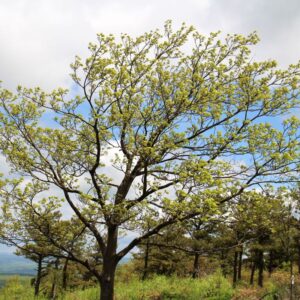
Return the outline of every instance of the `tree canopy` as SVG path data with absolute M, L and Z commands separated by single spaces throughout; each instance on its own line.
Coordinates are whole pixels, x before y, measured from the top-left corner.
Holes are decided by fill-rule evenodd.
M 18 87 L 16 93 L 1 88 L 0 95 L 0 146 L 13 171 L 32 180 L 31 187 L 36 185 L 41 189 L 34 194 L 34 199 L 45 192 L 48 197 L 53 186 L 61 191 L 61 201 L 66 203 L 72 208 L 74 215 L 90 233 L 98 244 L 103 261 L 103 267 L 101 271 L 72 253 L 75 259 L 93 272 L 101 284 L 101 299 L 112 299 L 115 269 L 119 261 L 137 245 L 171 224 L 184 221 L 203 213 L 208 207 L 212 210 L 239 195 L 246 189 L 252 186 L 269 182 L 283 182 L 293 179 L 298 168 L 299 150 L 298 133 L 299 121 L 294 117 L 286 118 L 280 126 L 280 121 L 271 121 L 276 117 L 289 114 L 299 103 L 299 64 L 292 65 L 285 70 L 278 69 L 275 61 L 253 62 L 250 47 L 259 41 L 255 33 L 248 36 L 228 35 L 223 39 L 218 39 L 218 32 L 205 37 L 192 27 L 183 26 L 174 32 L 170 22 L 166 22 L 164 31 L 155 30 L 134 38 L 124 34 L 118 39 L 112 35 L 99 34 L 96 43 L 89 44 L 90 56 L 84 60 L 77 57 L 71 66 L 74 85 L 70 92 L 60 87 L 49 94 L 38 88 Z M 48 240 L 69 257 L 71 252 L 54 233 L 47 233 Z M 119 237 L 132 231 L 135 237 L 124 246 L 118 246 Z M 10 182 L 3 180 L 2 195 L 13 204 L 14 196 L 3 193 L 4 187 Z M 143 227 L 144 219 L 154 219 L 147 231 L 138 231 Z M 111 178 L 109 165 L 118 170 L 118 178 Z M 29 189 L 26 181 L 17 185 L 20 190 Z

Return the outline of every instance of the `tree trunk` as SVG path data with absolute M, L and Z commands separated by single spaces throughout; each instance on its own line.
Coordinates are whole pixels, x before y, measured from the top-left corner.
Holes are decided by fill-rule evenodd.
M 253 285 L 254 283 L 254 277 L 255 273 L 256 265 L 255 261 L 252 262 L 251 270 L 250 281 L 250 285 Z
M 52 300 L 56 298 L 56 284 L 57 283 L 53 282 L 51 288 L 50 295 L 50 299 Z
M 101 289 L 100 296 L 100 300 L 114 300 L 114 289 L 115 273 L 118 261 L 117 262 L 116 255 L 117 248 L 118 226 L 111 226 L 108 228 L 107 245 L 106 250 L 103 259 L 103 268 L 101 274 L 100 285 Z
M 42 262 L 43 258 L 40 254 L 38 260 L 37 272 L 34 288 L 34 294 L 36 298 L 39 294 L 40 285 L 41 281 L 42 271 Z
M 238 256 L 239 252 L 237 251 L 235 251 L 234 256 L 233 272 L 233 286 L 235 286 L 237 281 L 237 274 L 238 260 Z
M 241 271 L 242 273 L 242 258 L 243 254 L 243 250 L 242 246 L 240 252 L 239 250 L 238 265 L 238 280 L 241 280 L 242 278 Z
M 269 255 L 269 263 L 268 268 L 269 276 L 270 278 L 273 271 L 273 265 L 274 255 L 273 250 L 270 250 Z
M 67 289 L 67 284 L 68 274 L 67 272 L 68 268 L 69 258 L 66 258 L 64 266 L 62 272 L 62 289 L 65 290 Z
M 200 273 L 200 257 L 199 253 L 196 253 L 194 257 L 193 272 L 193 273 L 192 277 L 194 278 L 198 278 Z
M 300 275 L 300 244 L 298 244 L 298 272 Z
M 50 299 L 56 299 L 56 295 L 57 279 L 57 272 L 59 265 L 59 259 L 57 258 L 55 262 L 54 271 L 54 276 L 51 288 L 50 295 Z
M 221 268 L 223 276 L 226 277 L 227 275 L 226 266 L 224 262 L 225 256 L 226 258 L 224 251 L 221 251 Z
M 259 271 L 258 276 L 258 285 L 261 287 L 263 287 L 263 272 L 264 266 L 263 251 L 261 250 L 259 250 L 258 255 L 258 267 Z
M 102 277 L 100 283 L 101 291 L 100 300 L 113 300 L 114 298 L 114 283 L 116 266 L 115 263 L 104 262 L 102 274 Z
M 145 280 L 147 277 L 148 268 L 149 252 L 149 239 L 147 239 L 146 247 L 145 251 L 144 264 L 144 268 L 143 273 L 142 280 Z
M 290 259 L 290 277 L 291 275 L 290 282 L 290 300 L 293 300 L 294 288 L 294 281 L 293 266 L 293 261 L 294 260 Z

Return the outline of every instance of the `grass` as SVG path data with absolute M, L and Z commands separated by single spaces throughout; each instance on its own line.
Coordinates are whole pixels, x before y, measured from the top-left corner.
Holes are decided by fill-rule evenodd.
M 188 278 L 164 277 L 158 276 L 144 282 L 137 280 L 128 285 L 123 284 L 117 285 L 116 292 L 116 299 L 121 300 L 121 299 L 128 300 L 153 299 L 162 299 L 195 300 L 204 299 L 217 300 L 229 300 L 233 294 L 233 291 L 229 282 L 218 273 L 215 274 L 200 280 L 195 280 Z
M 200 300 L 245 300 L 256 300 L 267 294 L 264 300 L 272 300 L 274 293 L 281 293 L 288 287 L 289 281 L 289 274 L 286 272 L 279 272 L 272 275 L 272 278 L 266 278 L 265 284 L 265 288 L 260 288 L 255 285 L 251 286 L 245 281 L 240 282 L 235 290 L 232 288 L 230 280 L 223 277 L 220 272 L 198 279 L 159 276 L 142 281 L 134 276 L 119 278 L 117 280 L 115 292 L 115 300 Z M 8 276 L 0 276 L 0 280 L 7 279 L 5 287 L 0 290 L 0 300 L 46 300 L 47 298 L 42 296 L 38 298 L 33 298 L 33 289 L 30 285 L 30 276 L 10 277 L 7 281 Z M 99 289 L 95 287 L 82 290 L 69 291 L 63 295 L 58 296 L 58 300 L 99 300 Z
M 218 273 L 201 280 L 195 280 L 187 278 L 156 276 L 145 281 L 141 281 L 136 278 L 130 279 L 130 283 L 120 282 L 116 284 L 116 300 L 141 300 L 150 299 L 195 300 L 203 299 L 212 300 L 228 300 L 232 298 L 233 290 L 229 282 Z M 11 277 L 7 282 L 6 286 L 1 291 L 0 296 L 0 300 L 33 300 L 33 290 L 30 284 L 29 278 L 26 280 L 15 277 Z M 72 292 L 68 292 L 64 295 L 59 297 L 60 300 L 99 300 L 99 289 L 95 288 L 90 288 L 83 290 L 77 290 Z M 44 300 L 47 299 L 42 296 L 34 300 Z
M 34 299 L 33 294 L 33 290 L 31 286 L 30 285 L 30 281 L 31 277 L 27 276 L 19 276 L 5 275 L 1 275 L 0 278 L 3 281 L 5 281 L 5 285 L 0 291 L 0 299 L 3 300 L 29 300 Z

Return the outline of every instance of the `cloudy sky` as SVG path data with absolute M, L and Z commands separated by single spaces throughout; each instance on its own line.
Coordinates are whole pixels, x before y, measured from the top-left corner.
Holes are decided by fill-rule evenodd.
M 296 61 L 300 58 L 300 1 L 296 0 L 201 0 L 118 0 L 82 0 L 0 0 L 0 78 L 3 82 L 3 86 L 11 89 L 20 84 L 27 86 L 41 86 L 46 89 L 50 89 L 60 86 L 66 87 L 70 85 L 69 75 L 70 71 L 69 66 L 75 55 L 85 56 L 88 42 L 95 41 L 96 33 L 100 32 L 117 34 L 124 32 L 136 35 L 155 28 L 161 28 L 167 19 L 172 19 L 175 25 L 179 26 L 182 22 L 195 26 L 200 32 L 207 33 L 211 31 L 221 30 L 226 33 L 242 33 L 246 34 L 256 30 L 261 38 L 260 44 L 254 48 L 254 59 L 265 59 L 274 58 L 283 66 Z
M 0 0 L 0 78 L 4 87 L 12 89 L 19 84 L 30 87 L 37 86 L 50 90 L 59 86 L 70 87 L 69 66 L 76 54 L 83 57 L 87 56 L 87 46 L 90 41 L 95 41 L 96 34 L 100 32 L 118 34 L 125 32 L 133 35 L 137 35 L 156 28 L 161 28 L 167 19 L 173 20 L 174 25 L 178 26 L 183 22 L 194 26 L 201 32 L 206 34 L 212 31 L 220 30 L 225 33 L 240 33 L 247 34 L 256 30 L 261 38 L 260 44 L 253 49 L 254 59 L 276 59 L 282 67 L 300 60 L 300 0 L 294 0 L 178 0 L 84 0 Z M 0 170 L 5 170 L 4 161 L 0 156 Z M 0 252 L 8 250 L 0 245 Z

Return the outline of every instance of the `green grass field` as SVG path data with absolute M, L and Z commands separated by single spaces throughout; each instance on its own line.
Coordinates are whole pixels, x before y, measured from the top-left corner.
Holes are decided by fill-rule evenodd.
M 279 292 L 282 296 L 282 287 L 288 287 L 289 274 L 286 272 L 281 272 L 274 274 L 274 278 L 266 280 L 265 288 L 259 288 L 256 286 L 249 286 L 246 281 L 240 282 L 236 289 L 232 288 L 231 282 L 230 278 L 224 278 L 219 271 L 216 274 L 203 277 L 198 279 L 158 276 L 152 278 L 144 281 L 139 280 L 137 277 L 123 278 L 116 282 L 115 297 L 116 300 L 194 300 L 236 300 L 257 299 L 272 300 L 274 294 Z M 38 298 L 34 298 L 33 293 L 33 288 L 30 284 L 30 276 L 22 276 L 0 275 L 0 281 L 5 282 L 5 286 L 0 289 L 0 300 L 47 300 L 47 297 L 42 295 Z M 99 300 L 99 289 L 95 287 L 82 290 L 80 289 L 63 293 L 60 292 L 57 300 Z M 244 274 L 246 279 L 249 274 Z
M 161 299 L 195 300 L 204 299 L 211 299 L 227 300 L 231 299 L 233 292 L 229 282 L 218 274 L 212 276 L 208 276 L 205 280 L 194 280 L 187 278 L 182 278 L 158 276 L 145 281 L 141 281 L 137 279 L 133 279 L 128 282 L 119 282 L 116 286 L 116 299 L 121 300 Z M 3 275 L 0 278 L 6 281 L 6 285 L 1 289 L 0 296 L 0 300 L 30 300 L 37 299 L 33 297 L 33 289 L 30 285 L 30 277 L 23 276 L 21 277 L 11 277 Z M 99 289 L 95 288 L 90 288 L 83 290 L 69 291 L 64 295 L 60 295 L 59 300 L 99 300 Z M 46 298 L 41 295 L 37 300 L 45 300 Z

